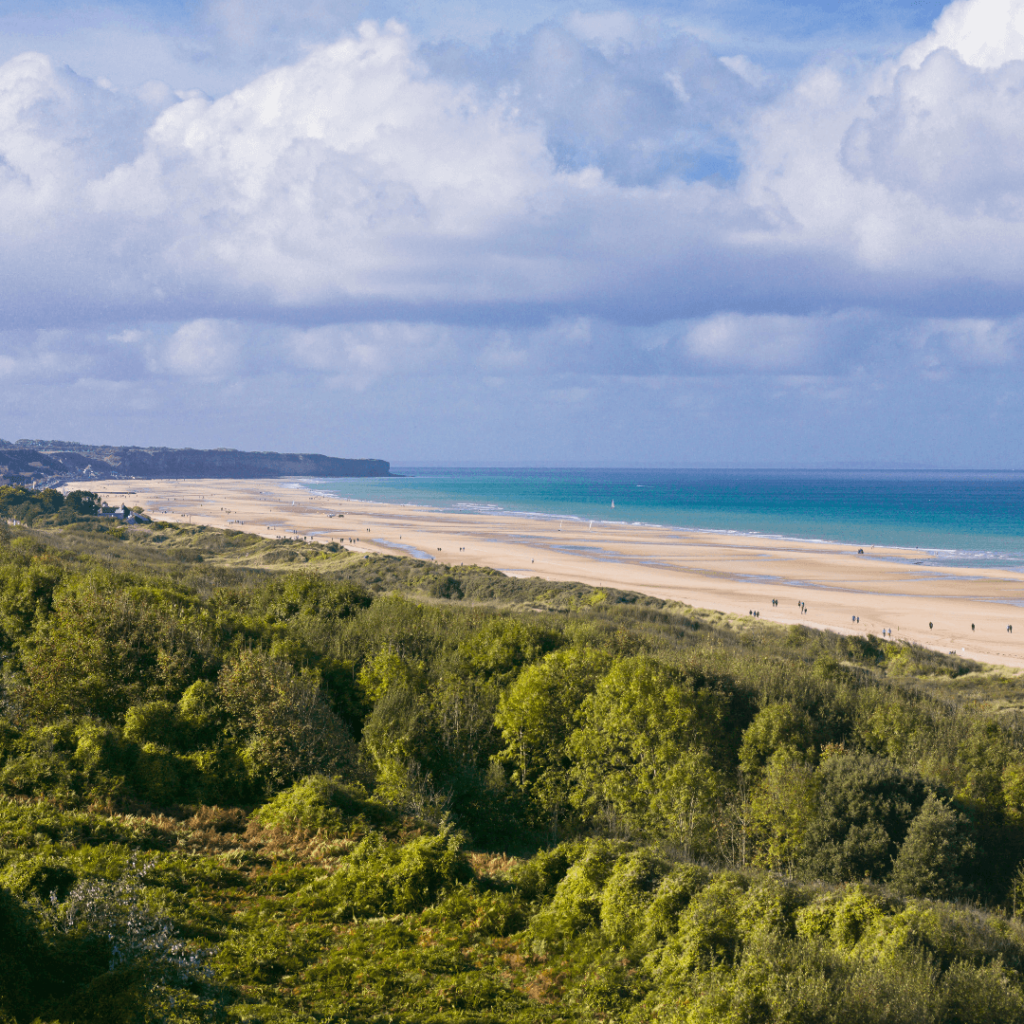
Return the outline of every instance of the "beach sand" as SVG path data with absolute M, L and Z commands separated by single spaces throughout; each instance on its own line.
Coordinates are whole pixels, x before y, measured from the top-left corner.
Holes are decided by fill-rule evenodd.
M 70 485 L 96 491 L 109 502 L 141 506 L 155 519 L 237 529 L 268 537 L 305 537 L 319 544 L 337 540 L 350 550 L 430 558 L 440 563 L 487 565 L 511 576 L 577 582 L 634 591 L 694 606 L 744 616 L 756 611 L 764 620 L 863 635 L 892 629 L 893 637 L 991 664 L 1024 667 L 1024 575 L 1007 570 L 940 568 L 920 564 L 926 552 L 872 546 L 861 555 L 850 545 L 618 524 L 512 515 L 465 514 L 323 496 L 283 480 L 148 480 L 107 482 Z

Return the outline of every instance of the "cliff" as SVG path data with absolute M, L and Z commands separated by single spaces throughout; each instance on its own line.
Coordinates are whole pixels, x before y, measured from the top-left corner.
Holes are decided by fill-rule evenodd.
M 12 443 L 0 441 L 0 482 L 54 486 L 69 480 L 184 478 L 252 479 L 297 476 L 324 477 L 377 477 L 390 475 L 390 465 L 387 461 L 372 459 L 345 459 L 309 453 L 245 452 L 229 449 L 206 450 L 88 445 L 75 442 L 23 440 Z

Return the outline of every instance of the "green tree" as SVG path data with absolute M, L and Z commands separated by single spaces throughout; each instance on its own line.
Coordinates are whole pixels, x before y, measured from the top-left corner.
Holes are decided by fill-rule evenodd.
M 30 713 L 43 720 L 54 720 L 66 715 L 93 715 L 108 721 L 120 721 L 129 706 L 151 700 L 176 699 L 193 680 L 215 670 L 218 663 L 208 619 L 202 615 L 193 596 L 170 589 L 147 586 L 137 579 L 97 570 L 86 574 L 66 574 L 53 592 L 51 612 L 42 619 L 36 616 L 32 633 L 21 643 L 23 663 L 33 686 L 26 696 Z
M 502 696 L 496 718 L 505 746 L 500 757 L 515 766 L 515 780 L 532 797 L 548 818 L 552 833 L 557 836 L 560 820 L 568 799 L 571 762 L 566 746 L 582 703 L 609 667 L 610 659 L 607 654 L 589 647 L 573 645 L 547 655 L 539 662 L 525 668 Z
M 721 755 L 722 727 L 728 704 L 718 692 L 698 689 L 686 675 L 643 656 L 618 660 L 581 705 L 579 728 L 572 734 L 567 748 L 572 761 L 572 803 L 590 813 L 602 812 L 615 830 L 633 836 L 658 835 L 679 844 L 688 856 L 698 847 L 707 853 L 716 818 L 715 812 L 725 786 L 717 766 Z
M 70 491 L 65 500 L 65 505 L 78 515 L 94 515 L 99 512 L 101 505 L 99 497 L 95 492 L 80 490 Z
M 751 795 L 750 821 L 755 861 L 775 871 L 784 871 L 791 874 L 808 859 L 812 851 L 811 838 L 818 815 L 819 780 L 806 755 L 785 744 L 770 756 Z
M 928 790 L 920 777 L 885 760 L 860 752 L 836 749 L 824 755 L 818 772 L 819 791 L 817 819 L 810 835 L 811 853 L 807 864 L 820 876 L 839 881 L 870 877 L 878 880 L 886 876 L 913 820 L 927 797 Z
M 336 773 L 344 768 L 351 769 L 355 761 L 355 747 L 348 729 L 332 710 L 321 690 L 319 678 L 315 672 L 307 669 L 296 671 L 290 664 L 271 658 L 264 650 L 244 650 L 223 668 L 218 680 L 218 696 L 227 716 L 227 731 L 237 739 L 252 775 L 273 792 L 307 775 Z
M 969 821 L 947 802 L 930 793 L 911 825 L 901 846 L 892 871 L 891 881 L 900 891 L 915 895 L 943 899 L 957 895 L 963 889 L 965 872 L 973 856 L 975 847 L 969 836 Z
M 458 649 L 458 670 L 460 675 L 492 679 L 502 687 L 510 684 L 524 666 L 538 660 L 559 645 L 559 634 L 516 618 L 494 618 L 461 643 Z
M 813 726 L 807 711 L 790 701 L 781 701 L 769 705 L 759 711 L 751 725 L 744 731 L 739 754 L 739 766 L 748 776 L 756 777 L 775 753 L 784 747 L 807 753 L 813 745 Z
M 421 666 L 410 665 L 394 652 L 382 652 L 363 668 L 359 682 L 374 701 L 373 708 L 363 727 L 362 745 L 372 764 L 376 778 L 376 796 L 387 803 L 420 813 L 442 813 L 453 795 L 438 783 L 431 768 L 437 757 L 439 740 L 427 693 L 427 681 Z

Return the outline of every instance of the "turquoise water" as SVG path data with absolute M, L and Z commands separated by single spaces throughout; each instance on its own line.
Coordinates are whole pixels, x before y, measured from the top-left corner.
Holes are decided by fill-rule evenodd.
M 416 505 L 454 512 L 522 513 L 559 518 L 653 524 L 684 529 L 720 531 L 920 549 L 920 560 L 933 564 L 1024 569 L 1024 473 L 832 472 L 671 470 L 473 469 L 393 467 L 391 478 L 320 480 L 306 482 L 313 489 L 359 500 Z

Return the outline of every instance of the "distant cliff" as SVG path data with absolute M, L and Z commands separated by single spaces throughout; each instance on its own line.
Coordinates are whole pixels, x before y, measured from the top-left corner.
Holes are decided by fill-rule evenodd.
M 0 440 L 0 482 L 53 486 L 70 480 L 197 478 L 247 479 L 298 476 L 329 477 L 378 477 L 390 475 L 390 465 L 387 461 L 371 459 L 345 459 L 322 455 L 267 452 L 244 452 L 231 449 L 198 450 L 194 449 L 147 448 L 90 445 L 73 442 L 30 440 L 23 439 L 13 443 Z

